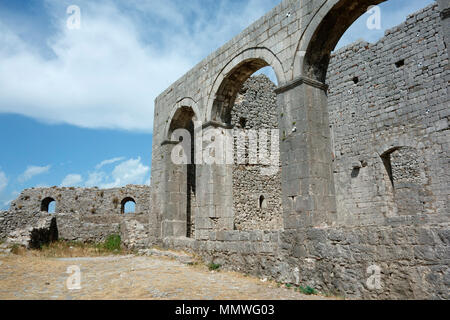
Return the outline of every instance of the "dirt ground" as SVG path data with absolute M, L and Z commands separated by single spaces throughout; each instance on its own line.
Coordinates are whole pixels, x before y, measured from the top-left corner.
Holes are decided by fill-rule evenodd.
M 325 297 L 310 295 L 304 295 L 291 289 L 280 287 L 274 282 L 264 282 L 259 279 L 227 271 L 211 272 L 204 265 L 190 266 L 163 257 L 125 256 L 117 256 L 88 258 L 54 258 L 13 255 L 0 257 L 0 300 L 23 299 L 29 300 L 40 299 L 63 300 L 88 300 L 97 299 L 104 300 L 117 299 L 126 300 L 130 299 L 141 300 L 227 300 L 307 300 L 327 299 Z M 80 289 L 69 290 L 67 286 L 68 278 L 73 280 L 75 275 L 67 272 L 70 266 L 75 266 L 74 270 L 80 269 Z

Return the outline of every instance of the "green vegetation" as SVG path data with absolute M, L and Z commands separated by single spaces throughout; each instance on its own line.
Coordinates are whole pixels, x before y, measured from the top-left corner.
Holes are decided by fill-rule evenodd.
M 121 239 L 120 235 L 109 235 L 107 239 L 103 244 L 100 244 L 100 246 L 107 250 L 111 252 L 120 252 L 121 250 Z
M 219 264 L 210 263 L 208 266 L 209 270 L 212 271 L 216 271 L 220 269 L 221 267 L 221 265 Z
M 309 287 L 311 286 L 304 287 L 300 286 L 299 289 L 300 292 L 306 295 L 316 295 L 317 293 L 317 291 L 313 288 Z
M 15 245 L 11 247 L 13 254 L 20 255 L 29 255 L 54 258 L 77 257 L 90 257 L 107 256 L 112 254 L 117 255 L 124 254 L 133 252 L 122 248 L 120 235 L 110 235 L 103 243 L 86 243 L 82 242 L 61 240 L 45 245 L 41 245 L 40 249 L 34 250 L 28 250 L 25 248 L 18 245 Z

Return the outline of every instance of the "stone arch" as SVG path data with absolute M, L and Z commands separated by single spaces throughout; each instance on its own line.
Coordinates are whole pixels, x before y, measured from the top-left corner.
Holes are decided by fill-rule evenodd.
M 234 100 L 238 91 L 244 82 L 255 72 L 264 67 L 271 66 L 275 73 L 279 86 L 283 86 L 286 82 L 285 74 L 282 63 L 273 52 L 266 48 L 260 48 L 250 48 L 243 51 L 230 60 L 225 66 L 216 78 L 209 94 L 206 111 L 206 120 L 224 123 L 229 122 L 229 112 L 234 104 Z
M 388 0 L 361 0 L 357 1 L 351 0 L 327 0 L 316 12 L 303 34 L 297 48 L 294 60 L 294 78 L 302 76 L 325 83 L 331 52 L 335 47 L 344 33 L 359 17 L 365 13 L 370 6 L 379 4 Z
M 41 202 L 41 206 L 40 210 L 43 212 L 49 212 L 49 207 L 52 202 L 55 202 L 56 205 L 56 200 L 54 198 L 50 197 L 45 197 Z M 56 209 L 55 210 L 56 212 Z
M 404 136 L 387 142 L 382 144 L 376 148 L 376 153 L 383 165 L 379 167 L 384 171 L 383 173 L 387 192 L 386 195 L 388 203 L 392 209 L 392 215 L 408 215 L 433 210 L 432 205 L 427 199 L 431 194 L 428 189 L 430 182 L 430 178 L 426 173 L 426 160 L 424 152 L 425 147 L 423 143 L 417 141 L 409 137 Z
M 163 229 L 162 233 L 166 236 L 186 237 L 191 238 L 195 236 L 196 179 L 195 148 L 195 123 L 199 118 L 199 111 L 196 102 L 191 98 L 183 98 L 178 101 L 171 112 L 169 120 L 166 126 L 165 132 L 166 140 L 163 144 L 165 158 L 169 160 L 165 164 L 167 171 L 166 191 L 171 195 L 167 205 L 169 214 L 167 219 L 163 222 Z M 174 162 L 172 156 L 174 152 L 177 154 L 184 154 L 186 162 L 182 161 L 179 163 Z M 179 129 L 184 129 L 188 131 L 188 134 L 176 132 Z M 187 144 L 187 134 L 190 138 L 189 146 Z
M 191 109 L 193 114 L 192 120 L 195 121 L 200 120 L 200 112 L 196 101 L 192 98 L 188 97 L 183 98 L 178 100 L 172 109 L 167 120 L 164 131 L 164 138 L 169 141 L 171 140 L 171 134 L 173 133 L 174 123 L 174 118 L 176 122 L 177 117 L 181 115 L 183 109 Z
M 135 204 L 136 206 L 136 200 L 135 202 L 134 198 L 130 197 L 128 197 L 124 198 L 121 202 L 121 214 L 125 214 L 125 207 L 127 203 L 131 202 Z M 136 213 L 136 210 L 135 211 Z

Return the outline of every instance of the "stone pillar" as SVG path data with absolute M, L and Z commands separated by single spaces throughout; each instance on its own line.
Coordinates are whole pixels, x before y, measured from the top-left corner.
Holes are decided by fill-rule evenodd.
M 187 203 L 187 165 L 175 165 L 171 159 L 171 154 L 173 149 L 179 142 L 166 141 L 162 145 L 165 162 L 164 179 L 164 184 L 163 188 L 164 192 L 164 198 L 161 202 L 162 221 L 161 222 L 161 232 L 162 238 L 169 237 L 185 237 L 187 234 L 187 213 L 186 209 Z
M 198 205 L 195 222 L 196 226 L 196 239 L 204 240 L 209 239 L 209 235 L 211 231 L 226 230 L 233 230 L 234 226 L 233 201 L 232 194 L 232 166 L 225 163 L 208 163 L 206 158 L 209 152 L 214 152 L 207 146 L 213 141 L 206 141 L 203 137 L 202 141 L 202 148 L 201 159 L 196 158 L 197 164 L 197 203 Z M 203 132 L 202 136 L 207 137 L 208 130 L 214 130 L 218 134 L 215 138 L 216 142 L 222 143 L 222 137 L 229 128 L 224 125 L 211 122 L 203 126 Z
M 336 205 L 332 165 L 332 155 L 329 122 L 327 107 L 327 86 L 319 82 L 304 77 L 300 77 L 276 90 L 278 102 L 280 109 L 280 148 L 282 167 L 283 211 L 285 229 L 294 229 L 309 226 L 331 225 L 336 216 Z

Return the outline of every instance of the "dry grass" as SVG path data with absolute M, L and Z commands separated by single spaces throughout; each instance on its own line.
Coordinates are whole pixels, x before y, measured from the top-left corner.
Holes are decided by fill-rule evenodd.
M 22 247 L 13 247 L 12 253 L 21 256 L 27 256 L 47 258 L 65 258 L 88 257 L 98 257 L 116 255 L 125 255 L 132 252 L 123 249 L 119 250 L 109 250 L 102 244 L 87 244 L 78 242 L 58 241 L 45 246 L 38 250 L 28 250 Z

